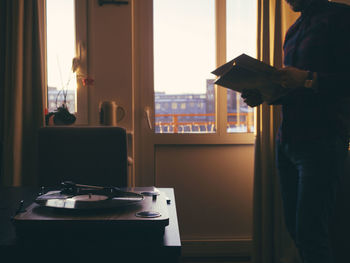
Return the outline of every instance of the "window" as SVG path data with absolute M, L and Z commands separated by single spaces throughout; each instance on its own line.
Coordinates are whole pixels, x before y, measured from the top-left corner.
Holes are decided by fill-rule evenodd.
M 47 76 L 48 80 L 47 95 L 47 110 L 53 112 L 65 102 L 69 111 L 77 116 L 76 124 L 88 124 L 87 110 L 88 106 L 88 87 L 83 87 L 85 77 L 89 81 L 87 69 L 87 0 L 46 0 L 46 5 L 47 37 L 46 41 L 47 45 Z M 72 70 L 73 58 L 77 58 L 79 76 Z
M 154 0 L 154 66 L 155 92 L 163 92 L 162 98 L 155 99 L 157 104 L 170 99 L 175 95 L 180 100 L 190 104 L 190 108 L 184 114 L 184 110 L 180 107 L 173 108 L 171 112 L 161 112 L 156 110 L 155 120 L 156 132 L 162 132 L 158 127 L 160 123 L 164 123 L 166 118 L 169 126 L 168 132 L 185 131 L 178 127 L 186 125 L 191 126 L 184 132 L 207 132 L 209 127 L 215 118 L 215 105 L 206 111 L 201 105 L 203 99 L 207 105 L 216 103 L 213 96 L 208 100 L 206 94 L 210 93 L 214 94 L 214 85 L 206 80 L 212 78 L 210 73 L 215 67 L 215 33 L 214 0 L 181 0 L 177 1 L 165 0 Z
M 46 8 L 47 14 L 47 64 L 48 86 L 48 111 L 54 111 L 66 101 L 67 108 L 71 113 L 75 113 L 77 110 L 76 97 L 77 85 L 76 76 L 72 69 L 72 61 L 75 56 L 76 45 L 75 40 L 75 21 L 74 6 L 75 2 L 72 0 L 46 0 L 47 2 Z
M 228 61 L 235 57 L 239 56 L 240 54 L 245 53 L 253 57 L 256 57 L 256 34 L 257 30 L 256 26 L 257 24 L 256 15 L 257 11 L 256 6 L 256 0 L 226 0 L 226 16 L 227 20 L 226 27 L 226 36 L 227 40 L 226 49 L 226 60 Z M 239 93 L 231 90 L 227 90 L 227 133 L 236 132 L 250 132 L 254 131 L 254 113 L 253 108 L 247 106 L 241 98 Z
M 154 28 L 154 92 L 162 96 L 155 96 L 155 105 L 160 104 L 165 106 L 155 109 L 155 133 L 215 133 L 224 127 L 228 133 L 254 132 L 254 110 L 245 104 L 238 93 L 222 88 L 218 88 L 214 85 L 215 77 L 210 72 L 220 65 L 243 53 L 256 57 L 256 0 L 179 0 L 175 1 L 169 0 L 153 0 Z M 173 101 L 175 97 L 182 103 L 175 107 Z M 224 115 L 225 125 L 217 124 L 222 120 Z M 224 23 L 220 22 L 220 17 L 226 17 Z M 225 108 L 220 107 L 223 100 L 225 104 Z M 171 103 L 172 107 L 166 107 L 167 103 Z M 189 129 L 184 129 L 185 125 Z M 223 58 L 222 54 L 226 54 Z

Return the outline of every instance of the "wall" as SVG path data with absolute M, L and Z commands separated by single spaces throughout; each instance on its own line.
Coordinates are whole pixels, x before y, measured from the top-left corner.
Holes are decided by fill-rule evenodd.
M 202 254 L 206 252 L 217 254 L 219 250 L 221 255 L 228 254 L 248 254 L 251 244 L 252 204 L 253 168 L 253 145 L 214 145 L 210 146 L 192 145 L 184 146 L 178 145 L 166 146 L 156 146 L 155 157 L 155 178 L 156 186 L 163 187 L 174 187 L 182 240 L 191 250 Z M 88 39 L 89 61 L 89 73 L 95 80 L 94 86 L 90 87 L 89 94 L 89 122 L 94 125 L 98 123 L 98 105 L 101 100 L 115 100 L 126 109 L 126 118 L 119 124 L 132 131 L 133 127 L 132 105 L 133 101 L 132 80 L 132 41 L 131 4 L 124 6 L 107 5 L 100 7 L 96 1 L 88 1 Z
M 89 71 L 95 80 L 94 86 L 90 87 L 89 94 L 89 124 L 97 124 L 99 119 L 98 111 L 100 102 L 106 100 L 114 100 L 126 110 L 126 116 L 119 124 L 132 131 L 132 67 L 131 62 L 132 50 L 131 39 L 132 35 L 131 24 L 131 5 L 107 5 L 99 6 L 97 1 L 88 1 L 88 33 Z
M 253 163 L 254 147 L 250 145 L 195 146 L 187 145 L 165 145 L 156 147 L 156 185 L 162 187 L 174 187 L 184 256 L 207 256 L 248 257 L 250 253 L 252 233 L 252 208 L 253 186 Z
M 157 146 L 156 151 L 156 184 L 161 187 L 174 187 L 178 209 L 179 221 L 181 225 L 181 233 L 184 240 L 198 240 L 218 238 L 225 239 L 246 239 L 251 237 L 252 212 L 253 160 L 253 146 L 185 146 L 179 145 L 177 146 Z

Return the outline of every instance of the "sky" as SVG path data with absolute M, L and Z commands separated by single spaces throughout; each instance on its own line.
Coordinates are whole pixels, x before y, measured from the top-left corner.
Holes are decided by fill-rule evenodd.
M 215 61 L 215 33 L 214 0 L 154 0 L 154 49 L 155 91 L 164 91 L 169 94 L 194 93 L 206 93 L 206 79 L 215 78 L 210 72 L 216 68 Z M 48 30 L 47 34 L 48 54 L 48 85 L 60 88 L 67 83 L 70 77 L 72 59 L 75 55 L 75 39 L 74 0 L 47 0 L 47 24 Z M 227 62 L 243 52 L 255 57 L 256 43 L 256 0 L 227 0 Z M 70 88 L 76 88 L 72 84 Z M 74 80 L 69 83 L 74 84 Z
M 72 76 L 71 71 L 72 60 L 75 55 L 75 31 L 74 0 L 47 0 L 47 46 L 48 86 L 53 87 L 61 88 L 63 83 L 64 87 Z M 75 89 L 74 81 L 70 81 L 70 87 L 68 88 Z
M 214 0 L 154 0 L 154 53 L 155 91 L 163 91 L 170 94 L 193 93 L 206 93 L 206 79 L 215 78 L 210 72 L 216 68 L 215 61 L 215 23 L 214 10 L 215 4 Z M 227 0 L 227 61 L 243 53 L 256 57 L 256 0 Z

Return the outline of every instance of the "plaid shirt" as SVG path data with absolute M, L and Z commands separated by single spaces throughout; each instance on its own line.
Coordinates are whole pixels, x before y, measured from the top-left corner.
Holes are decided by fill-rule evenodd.
M 293 143 L 300 143 L 317 141 L 340 135 L 345 137 L 347 133 L 346 127 L 339 117 L 339 112 L 345 107 L 350 109 L 350 104 L 345 104 L 344 98 L 350 98 L 350 6 L 318 0 L 302 13 L 295 23 L 290 27 L 285 37 L 284 47 L 284 66 L 292 66 L 301 69 L 317 72 L 318 80 L 317 91 L 305 88 L 298 88 L 277 103 L 282 105 L 283 119 L 278 137 L 281 141 Z

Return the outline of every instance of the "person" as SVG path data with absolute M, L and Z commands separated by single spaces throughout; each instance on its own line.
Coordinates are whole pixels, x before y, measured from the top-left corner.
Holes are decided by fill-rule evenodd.
M 294 12 L 301 12 L 300 16 L 286 33 L 283 49 L 284 53 L 284 68 L 278 70 L 277 81 L 284 87 L 290 89 L 289 93 L 271 104 L 282 105 L 282 122 L 276 137 L 276 164 L 279 177 L 285 223 L 304 263 L 331 263 L 334 259 L 331 248 L 328 228 L 335 205 L 336 188 L 346 156 L 348 148 L 348 129 L 346 123 L 350 120 L 349 110 L 350 104 L 345 104 L 350 95 L 350 6 L 323 0 L 286 0 Z M 241 95 L 247 104 L 251 106 L 257 106 L 263 102 L 258 90 L 244 90 Z

